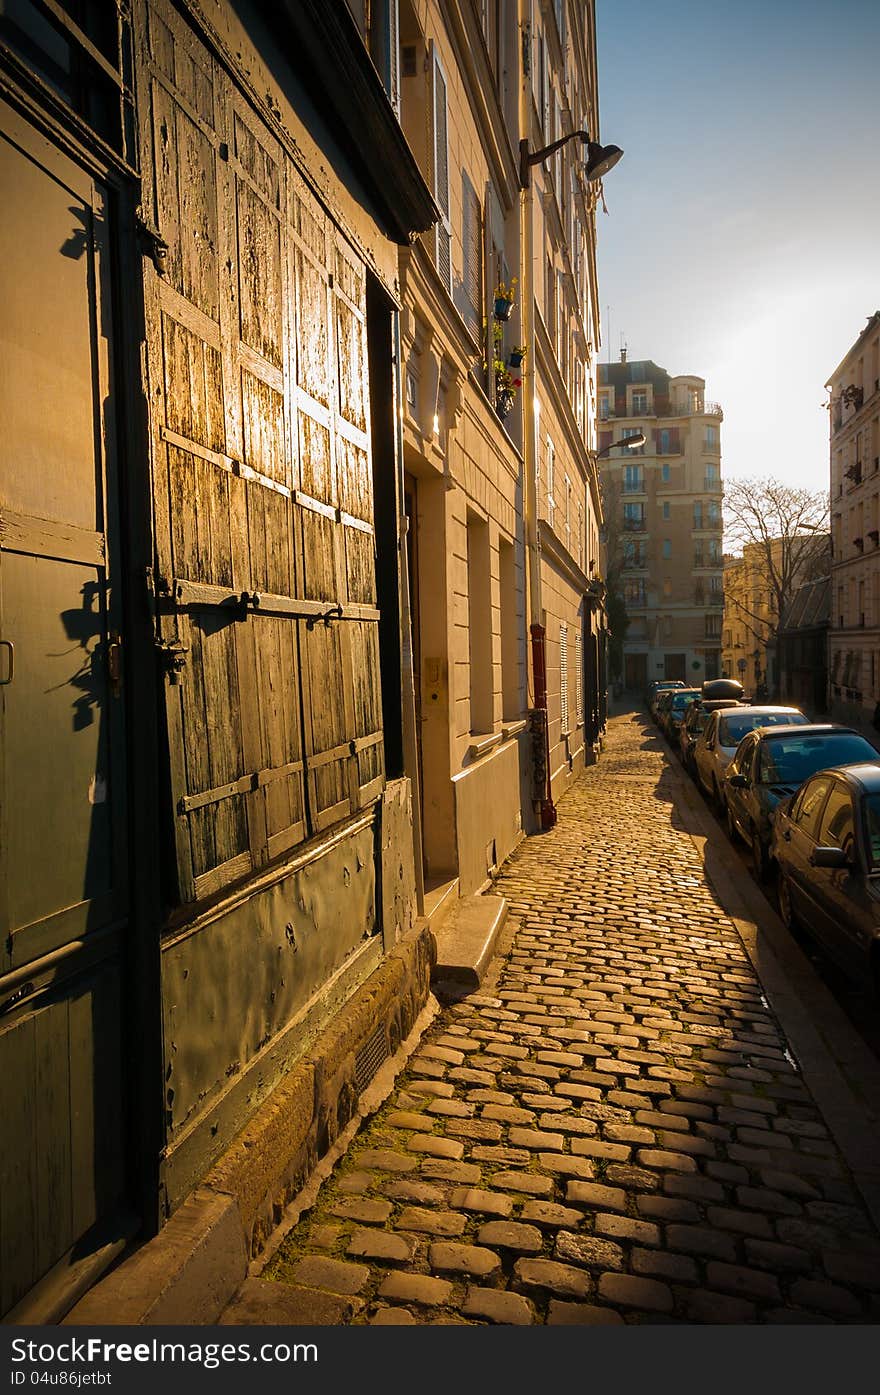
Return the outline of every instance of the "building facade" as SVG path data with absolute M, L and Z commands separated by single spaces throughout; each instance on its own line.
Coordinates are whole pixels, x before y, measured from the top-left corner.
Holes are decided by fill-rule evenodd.
M 880 312 L 875 312 L 826 385 L 830 394 L 830 495 L 832 544 L 831 591 L 831 623 L 829 633 L 829 667 L 830 707 L 835 716 L 851 722 L 871 722 L 880 693 Z
M 541 827 L 553 797 L 596 750 L 604 718 L 599 489 L 595 471 L 595 198 L 571 146 L 521 188 L 519 151 L 597 124 L 594 6 L 322 0 L 136 0 L 131 6 L 21 3 L 0 26 L 0 159 L 14 214 L 4 221 L 2 416 L 16 470 L 0 470 L 5 771 L 0 1067 L 9 1137 L 0 1180 L 0 1313 L 54 1322 L 130 1241 L 162 1229 L 200 1186 L 232 1203 L 248 1253 L 259 1251 L 278 1214 L 348 1122 L 373 1074 L 409 1031 L 427 997 L 433 941 L 423 913 L 480 890 L 525 830 Z
M 609 534 L 628 620 L 623 646 L 623 685 L 641 692 L 652 679 L 679 679 L 697 685 L 720 674 L 723 606 L 722 503 L 720 428 L 723 415 L 720 406 L 705 399 L 705 380 L 691 376 L 672 376 L 651 361 L 631 362 L 623 351 L 620 363 L 599 365 L 599 448 L 605 450 L 643 432 L 647 439 L 643 447 L 613 452 L 602 466 Z
M 770 695 L 776 691 L 777 683 L 774 642 L 778 620 L 774 607 L 775 595 L 767 579 L 766 551 L 763 544 L 751 543 L 744 546 L 742 556 L 724 556 L 723 585 L 724 609 L 723 615 L 722 676 L 738 679 L 750 697 Z M 782 541 L 777 539 L 770 544 L 778 560 Z
M 418 903 L 411 813 L 415 714 L 400 652 L 407 586 L 399 543 L 404 509 L 398 361 L 399 247 L 432 226 L 438 210 L 400 129 L 383 72 L 369 57 L 348 8 L 331 0 L 287 6 L 137 0 L 132 6 L 18 4 L 5 12 L 0 37 L 0 180 L 8 196 L 3 224 L 2 541 L 4 799 L 0 1075 L 4 1083 L 0 1310 L 14 1320 L 54 1321 L 131 1239 L 159 1229 L 201 1182 L 232 1201 L 250 1251 L 347 1122 L 369 1077 L 409 1031 L 428 992 L 431 938 L 415 924 Z M 285 1136 L 282 1149 L 255 1123 L 265 1105 Z

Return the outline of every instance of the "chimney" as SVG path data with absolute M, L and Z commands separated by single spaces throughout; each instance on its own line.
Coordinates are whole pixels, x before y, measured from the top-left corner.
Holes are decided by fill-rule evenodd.
M 627 350 L 625 346 L 622 346 L 620 352 L 620 363 L 625 364 L 627 360 Z

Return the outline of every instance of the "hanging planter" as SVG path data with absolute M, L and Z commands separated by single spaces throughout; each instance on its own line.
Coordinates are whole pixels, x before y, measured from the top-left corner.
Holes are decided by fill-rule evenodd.
M 525 345 L 520 345 L 513 348 L 508 357 L 507 363 L 510 370 L 519 369 L 522 365 L 527 349 Z
M 513 278 L 509 284 L 501 282 L 496 286 L 494 294 L 494 316 L 497 321 L 505 321 L 509 320 L 515 301 L 515 290 L 517 283 L 517 278 Z
M 506 418 L 514 408 L 516 399 L 515 391 L 512 389 L 504 389 L 497 394 L 496 399 L 496 409 L 497 413 L 501 419 Z

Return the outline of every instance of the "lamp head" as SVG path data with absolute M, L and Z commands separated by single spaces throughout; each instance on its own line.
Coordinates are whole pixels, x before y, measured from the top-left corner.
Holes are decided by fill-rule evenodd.
M 596 142 L 587 142 L 586 176 L 589 181 L 595 181 L 601 179 L 621 158 L 624 152 L 621 148 L 615 145 L 602 146 Z

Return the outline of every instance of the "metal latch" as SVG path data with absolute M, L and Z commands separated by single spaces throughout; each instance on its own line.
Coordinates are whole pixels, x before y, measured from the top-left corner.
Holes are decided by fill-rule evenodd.
M 178 682 L 179 675 L 186 663 L 186 656 L 189 652 L 189 647 L 178 641 L 156 640 L 155 644 L 162 666 L 169 675 L 170 681 L 174 683 Z
M 0 648 L 6 648 L 8 656 L 8 667 L 6 676 L 0 679 L 0 685 L 7 685 L 12 683 L 14 677 L 15 655 L 14 643 L 9 640 L 0 640 Z

